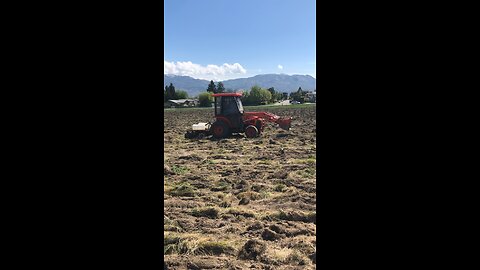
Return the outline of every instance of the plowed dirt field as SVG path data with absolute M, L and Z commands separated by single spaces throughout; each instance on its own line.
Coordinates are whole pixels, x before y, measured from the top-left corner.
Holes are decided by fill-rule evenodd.
M 185 109 L 165 110 L 164 127 L 164 247 L 164 258 L 168 269 L 315 269 L 316 236 L 316 107 L 312 106 L 283 106 L 255 108 L 245 108 L 246 111 L 266 111 L 282 116 L 293 116 L 291 131 L 284 131 L 274 124 L 268 124 L 259 138 L 250 139 L 240 136 L 219 140 L 204 139 L 200 140 L 188 140 L 183 137 L 186 131 L 193 123 L 213 121 L 213 109 Z

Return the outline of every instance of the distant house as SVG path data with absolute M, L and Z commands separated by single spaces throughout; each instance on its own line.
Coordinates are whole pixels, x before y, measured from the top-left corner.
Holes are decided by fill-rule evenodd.
M 180 107 L 194 107 L 198 105 L 199 101 L 196 99 L 180 99 L 178 100 L 168 100 L 165 107 L 179 108 Z
M 305 102 L 309 102 L 316 103 L 316 91 L 312 91 L 314 92 L 307 92 L 305 95 Z

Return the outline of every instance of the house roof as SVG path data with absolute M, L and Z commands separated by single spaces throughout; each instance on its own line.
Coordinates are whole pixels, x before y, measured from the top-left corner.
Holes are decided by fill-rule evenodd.
M 170 102 L 178 104 L 182 104 L 188 102 L 196 102 L 199 100 L 193 99 L 180 99 L 178 100 L 167 100 Z

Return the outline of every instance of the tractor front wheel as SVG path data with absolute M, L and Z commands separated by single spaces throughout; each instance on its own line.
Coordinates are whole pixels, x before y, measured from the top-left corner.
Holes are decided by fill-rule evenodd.
M 249 125 L 245 130 L 245 135 L 249 138 L 253 138 L 258 136 L 259 134 L 257 127 L 253 126 L 254 125 Z
M 224 138 L 229 136 L 229 131 L 230 133 L 229 127 L 222 121 L 217 121 L 213 123 L 212 128 L 213 138 L 214 136 L 217 140 L 218 139 Z

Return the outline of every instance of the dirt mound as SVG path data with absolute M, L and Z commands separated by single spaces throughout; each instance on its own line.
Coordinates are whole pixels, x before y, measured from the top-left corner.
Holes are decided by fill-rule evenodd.
M 256 260 L 265 252 L 266 248 L 266 244 L 258 240 L 252 239 L 253 240 L 248 240 L 242 248 L 238 256 L 241 259 L 252 260 Z

